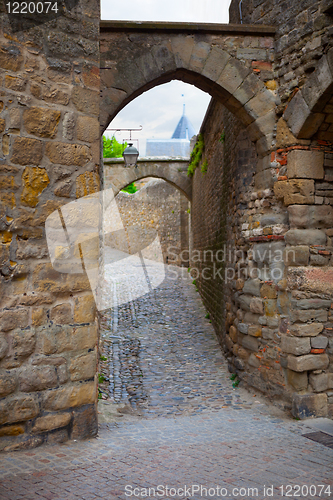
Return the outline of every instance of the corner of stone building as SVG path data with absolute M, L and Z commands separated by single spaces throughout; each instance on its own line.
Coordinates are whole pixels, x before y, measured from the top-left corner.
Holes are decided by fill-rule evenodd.
M 87 277 L 83 274 L 61 274 L 52 268 L 45 233 L 45 220 L 53 213 L 72 200 L 99 190 L 99 6 L 97 2 L 88 2 L 81 0 L 73 11 L 66 11 L 49 22 L 17 31 L 6 15 L 2 15 L 0 63 L 1 74 L 0 115 L 1 145 L 0 180 L 0 450 L 8 451 L 97 435 L 97 391 L 96 374 L 98 359 L 98 336 L 95 305 Z

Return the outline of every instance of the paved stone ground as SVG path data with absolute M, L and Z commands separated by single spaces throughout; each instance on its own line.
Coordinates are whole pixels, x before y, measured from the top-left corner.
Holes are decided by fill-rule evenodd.
M 194 286 L 186 279 L 173 282 L 169 279 L 158 290 L 132 304 L 122 305 L 114 315 L 106 314 L 102 317 L 105 360 L 103 370 L 107 378 L 102 388 L 105 399 L 100 402 L 100 429 L 98 438 L 82 442 L 73 442 L 21 452 L 14 452 L 0 455 L 0 500 L 72 500 L 144 498 L 247 498 L 333 498 L 333 450 L 306 438 L 301 435 L 312 430 L 303 422 L 293 420 L 286 414 L 267 404 L 260 398 L 240 387 L 234 389 L 216 339 Z M 186 484 L 187 491 L 165 491 L 166 487 L 183 489 Z M 160 485 L 160 490 L 147 492 L 144 488 L 156 488 Z M 199 491 L 192 491 L 192 485 L 198 485 Z M 294 489 L 286 491 L 287 485 L 293 485 Z M 298 493 L 297 485 L 304 488 Z M 314 484 L 309 493 L 306 488 Z M 285 487 L 282 495 L 280 485 Z

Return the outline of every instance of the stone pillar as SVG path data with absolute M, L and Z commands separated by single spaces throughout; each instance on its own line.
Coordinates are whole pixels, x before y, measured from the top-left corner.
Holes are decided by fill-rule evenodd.
M 50 214 L 69 202 L 100 189 L 99 182 L 100 143 L 99 136 L 99 1 L 81 0 L 70 10 L 65 9 L 59 16 L 47 22 L 23 25 L 23 31 L 10 24 L 6 14 L 2 15 L 0 62 L 1 75 L 0 120 L 1 143 L 0 160 L 0 450 L 11 450 L 36 446 L 44 442 L 57 442 L 72 438 L 78 439 L 97 434 L 96 402 L 97 330 L 95 319 L 95 305 L 86 274 L 60 274 L 52 268 L 45 236 L 45 221 Z
M 286 372 L 287 383 L 294 392 L 292 398 L 293 405 L 292 410 L 295 417 L 303 418 L 311 416 L 333 416 L 333 376 L 332 372 L 333 352 L 333 323 L 332 308 L 333 278 L 332 257 L 333 249 L 331 239 L 333 232 L 333 178 L 332 173 L 333 155 L 329 144 L 322 141 L 305 141 L 309 144 L 278 150 L 276 157 L 283 169 L 274 188 L 275 194 L 288 207 L 290 228 L 285 234 L 286 249 L 284 258 L 287 269 L 287 289 L 290 299 L 290 309 L 289 318 L 280 323 L 282 362 Z

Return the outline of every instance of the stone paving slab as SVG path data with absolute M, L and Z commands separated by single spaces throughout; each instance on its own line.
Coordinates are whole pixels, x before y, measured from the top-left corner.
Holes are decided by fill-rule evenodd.
M 115 316 L 106 315 L 103 336 L 106 346 L 118 341 L 113 358 L 105 363 L 110 377 L 108 398 L 99 404 L 100 427 L 98 438 L 78 442 L 74 441 L 35 449 L 0 454 L 0 500 L 106 500 L 134 498 L 178 498 L 189 499 L 213 498 L 248 499 L 289 498 L 298 492 L 291 486 L 303 486 L 305 494 L 294 498 L 333 498 L 333 450 L 301 435 L 313 431 L 307 422 L 293 420 L 288 415 L 242 387 L 233 388 L 229 373 L 211 325 L 205 316 L 205 311 L 194 287 L 187 279 L 172 285 L 167 280 L 154 297 L 148 296 L 117 311 L 117 328 L 113 328 Z M 290 485 L 290 495 L 282 495 L 280 487 Z M 186 484 L 187 491 L 166 491 L 165 487 L 183 489 Z M 138 378 L 125 371 L 129 365 Z M 310 497 L 305 490 L 313 484 Z M 200 491 L 192 490 L 192 485 L 198 485 Z M 155 488 L 150 493 L 142 488 Z
M 134 418 L 130 421 L 102 425 L 97 439 L 81 442 L 72 442 L 51 447 L 43 447 L 25 452 L 13 452 L 0 455 L 0 500 L 47 498 L 46 499 L 126 499 L 125 487 L 151 488 L 163 485 L 178 488 L 188 485 L 198 484 L 207 488 L 226 487 L 233 499 L 232 488 L 258 488 L 258 495 L 252 498 L 270 498 L 264 495 L 264 486 L 274 486 L 274 497 L 281 498 L 278 488 L 283 485 L 330 485 L 333 496 L 333 450 L 311 441 L 301 435 L 310 429 L 306 423 L 281 419 L 252 410 L 239 411 L 232 409 L 223 409 L 218 412 L 172 418 L 157 418 L 153 420 Z M 211 497 L 194 495 L 187 498 L 220 498 L 216 494 Z M 310 498 L 331 498 L 327 494 L 323 496 L 316 495 Z

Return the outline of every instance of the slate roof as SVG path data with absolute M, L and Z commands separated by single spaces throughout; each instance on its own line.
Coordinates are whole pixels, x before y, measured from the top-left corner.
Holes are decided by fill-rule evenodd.
M 185 106 L 184 104 L 183 114 L 177 125 L 175 130 L 172 136 L 172 139 L 185 139 L 189 140 L 195 135 L 195 131 L 192 125 L 189 120 L 185 114 Z

